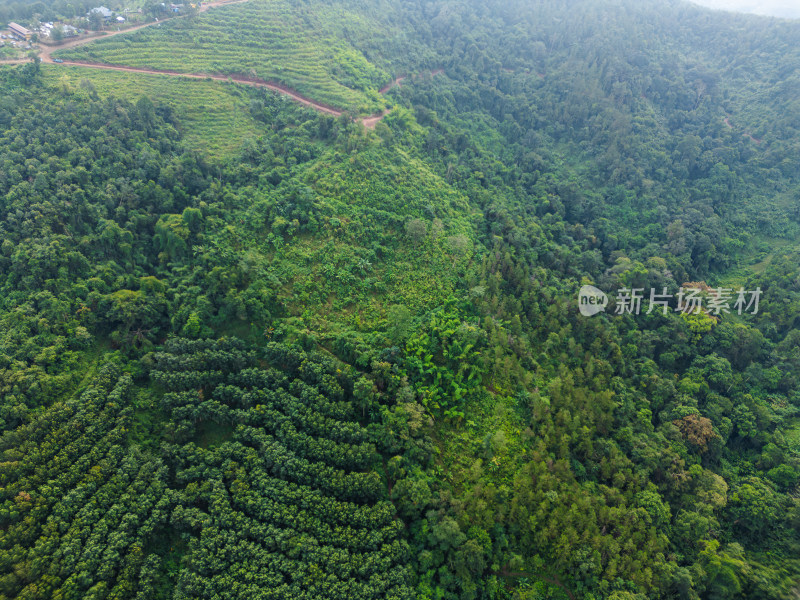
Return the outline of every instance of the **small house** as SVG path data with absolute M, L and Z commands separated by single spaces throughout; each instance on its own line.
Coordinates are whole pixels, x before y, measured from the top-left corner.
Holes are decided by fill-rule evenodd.
M 90 18 L 96 13 L 100 14 L 104 21 L 110 21 L 113 15 L 111 10 L 104 6 L 100 6 L 92 9 L 87 13 L 87 17 Z
M 23 40 L 31 40 L 32 32 L 26 28 L 14 22 L 10 22 L 8 26 L 9 31 L 16 37 Z

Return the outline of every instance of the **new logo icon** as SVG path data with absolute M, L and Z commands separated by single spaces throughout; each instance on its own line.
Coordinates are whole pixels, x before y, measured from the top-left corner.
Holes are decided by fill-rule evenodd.
M 604 292 L 593 286 L 589 285 L 585 285 L 580 289 L 578 298 L 579 310 L 583 316 L 590 317 L 600 312 L 603 312 L 608 303 L 608 297 Z

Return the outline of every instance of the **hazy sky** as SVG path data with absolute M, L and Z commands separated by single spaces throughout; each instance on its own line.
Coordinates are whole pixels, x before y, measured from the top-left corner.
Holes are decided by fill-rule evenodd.
M 690 0 L 695 3 L 706 7 L 766 15 L 789 18 L 800 18 L 800 0 Z

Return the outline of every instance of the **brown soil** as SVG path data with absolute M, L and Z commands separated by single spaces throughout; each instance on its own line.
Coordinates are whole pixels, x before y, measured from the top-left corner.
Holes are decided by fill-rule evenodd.
M 313 108 L 321 112 L 335 116 L 340 116 L 343 112 L 305 97 L 280 84 L 237 75 L 227 75 L 196 73 L 186 73 L 168 70 L 160 70 L 77 61 L 63 61 L 62 65 L 84 67 L 97 69 L 136 73 L 160 75 L 198 79 L 208 79 L 225 82 L 230 81 L 255 87 L 263 87 L 283 94 L 300 103 Z
M 304 96 L 282 84 L 241 75 L 229 75 L 198 73 L 184 73 L 176 71 L 122 66 L 91 62 L 64 60 L 56 63 L 51 54 L 56 51 L 81 46 L 96 40 L 132 32 L 148 27 L 161 24 L 180 17 L 174 17 L 156 22 L 147 23 L 111 32 L 102 32 L 68 40 L 59 44 L 40 43 L 39 58 L 43 63 L 136 73 L 150 74 L 199 79 L 208 79 L 227 82 L 231 81 L 242 84 L 269 89 L 287 96 L 293 100 L 323 113 L 338 117 L 342 115 L 343 111 L 326 104 L 318 102 Z M 372 129 L 391 111 L 387 109 L 379 113 L 359 119 L 367 129 Z M 216 0 L 202 5 L 198 12 L 204 12 L 214 7 L 244 2 L 248 0 Z M 379 90 L 379 94 L 385 94 L 395 86 L 399 86 L 405 77 L 400 76 Z M 29 59 L 12 59 L 8 60 L 0 60 L 0 64 L 21 64 L 29 61 Z M 433 76 L 443 73 L 443 69 L 437 69 L 429 72 Z
M 399 76 L 391 82 L 380 89 L 379 92 L 381 94 L 385 94 L 391 89 L 396 86 L 400 86 L 402 81 L 406 78 L 403 76 Z
M 745 132 L 744 135 L 750 139 L 752 141 L 757 144 L 760 144 L 762 140 L 757 138 L 756 138 L 749 133 Z M 724 119 L 724 123 L 728 128 L 733 129 L 733 125 L 731 124 L 728 116 L 727 115 Z

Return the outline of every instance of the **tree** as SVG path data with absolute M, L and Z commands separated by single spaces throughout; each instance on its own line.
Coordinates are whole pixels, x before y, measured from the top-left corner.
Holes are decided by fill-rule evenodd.
M 420 219 L 411 219 L 406 225 L 406 233 L 411 239 L 413 243 L 417 245 L 423 241 L 427 234 L 427 225 Z
M 734 489 L 729 504 L 729 509 L 738 530 L 745 532 L 751 540 L 765 542 L 778 525 L 779 519 L 778 513 L 779 509 L 776 495 L 772 487 L 758 477 L 749 477 L 746 481 Z
M 406 338 L 409 332 L 411 325 L 411 313 L 408 308 L 403 305 L 392 305 L 389 309 L 387 315 L 388 326 L 387 333 L 389 338 L 393 344 L 398 345 L 402 343 Z
M 195 338 L 199 335 L 202 328 L 202 324 L 198 314 L 196 312 L 192 312 L 189 316 L 185 325 L 182 330 L 182 334 L 190 338 Z
M 768 471 L 767 476 L 777 487 L 783 491 L 786 491 L 795 486 L 800 482 L 800 474 L 797 467 L 793 467 L 788 464 L 781 464 Z
M 101 31 L 104 26 L 104 19 L 102 13 L 98 10 L 92 10 L 89 15 L 90 28 L 95 31 Z
M 146 96 L 141 96 L 137 102 L 136 105 L 137 110 L 142 120 L 149 125 L 153 123 L 155 119 L 155 108 L 152 101 Z
M 710 419 L 694 414 L 689 414 L 682 418 L 674 421 L 686 440 L 696 448 L 701 453 L 705 453 L 708 449 L 709 442 L 714 438 L 718 437 L 714 431 L 712 423 Z
M 706 541 L 699 555 L 699 561 L 706 574 L 706 586 L 709 600 L 725 600 L 737 597 L 742 590 L 740 575 L 746 567 L 744 562 L 738 557 L 720 550 L 720 542 L 716 540 Z M 737 547 L 737 554 L 741 551 L 741 547 Z

